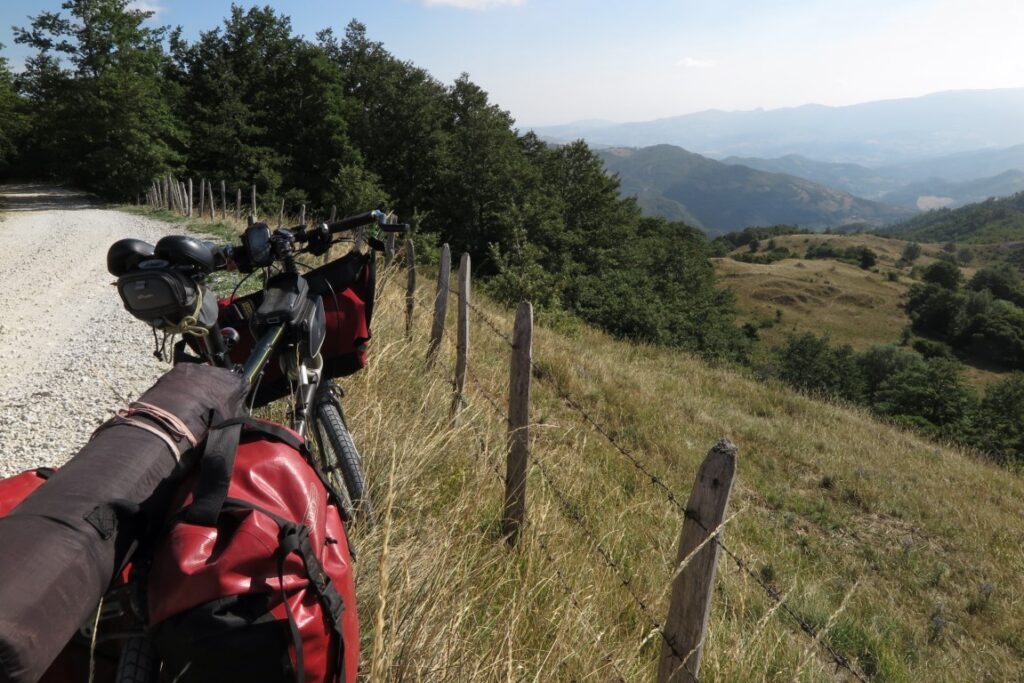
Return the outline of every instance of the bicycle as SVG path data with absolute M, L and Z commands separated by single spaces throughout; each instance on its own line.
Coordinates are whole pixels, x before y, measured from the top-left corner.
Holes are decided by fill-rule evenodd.
M 387 214 L 376 210 L 313 227 L 303 225 L 273 230 L 261 223 L 248 226 L 239 245 L 219 246 L 190 236 L 176 235 L 164 237 L 155 245 L 131 239 L 117 241 L 108 252 L 108 270 L 118 278 L 118 290 L 129 313 L 153 326 L 155 343 L 158 329 L 166 335 L 155 352 L 162 357 L 168 335 L 181 334 L 184 339 L 174 346 L 174 363 L 203 362 L 240 372 L 250 387 L 250 409 L 290 394 L 289 427 L 303 438 L 313 437 L 315 464 L 327 477 L 348 517 L 372 524 L 372 507 L 361 459 L 347 425 L 341 403 L 343 393 L 333 379 L 362 367 L 364 349 L 351 350 L 346 358 L 323 358 L 325 344 L 336 354 L 341 340 L 328 338 L 342 329 L 328 321 L 328 310 L 339 311 L 349 287 L 362 277 L 368 286 L 366 320 L 372 314 L 374 253 L 386 250 L 377 232 L 407 232 L 408 225 L 390 223 Z M 157 667 L 154 646 L 144 636 L 134 635 L 126 638 L 115 679 L 122 683 L 156 681 Z M 375 225 L 365 242 L 371 250 L 365 255 L 356 246 L 344 256 L 304 274 L 296 257 L 302 254 L 323 255 L 336 242 L 337 233 Z M 233 296 L 218 301 L 206 283 L 211 273 L 235 269 L 249 276 L 262 271 L 264 278 L 261 289 L 240 299 Z

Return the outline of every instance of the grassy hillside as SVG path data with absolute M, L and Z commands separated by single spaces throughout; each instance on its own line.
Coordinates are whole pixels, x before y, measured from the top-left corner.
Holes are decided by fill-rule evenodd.
M 502 492 L 509 348 L 477 314 L 473 314 L 467 403 L 457 427 L 449 421 L 453 347 L 447 339 L 433 369 L 424 361 L 434 278 L 421 267 L 415 328 L 411 340 L 404 339 L 404 271 L 382 270 L 369 366 L 343 384 L 347 419 L 362 452 L 381 523 L 374 529 L 353 527 L 362 640 L 363 681 L 651 681 L 661 644 L 651 622 L 665 615 L 681 514 L 657 488 L 559 396 L 566 393 L 613 437 L 685 500 L 699 464 L 716 439 L 727 436 L 739 446 L 738 470 L 724 540 L 803 617 L 872 681 L 1015 680 L 1024 669 L 1024 641 L 1019 630 L 1024 573 L 1020 520 L 1024 514 L 1024 481 L 1003 469 L 882 424 L 859 410 L 823 403 L 671 351 L 623 343 L 583 326 L 568 336 L 539 323 L 535 335 L 528 524 L 519 549 L 508 551 L 498 529 Z M 720 560 L 701 674 L 702 681 L 835 681 L 835 667 L 750 577 L 724 556 Z M 511 330 L 511 315 L 476 294 L 474 303 L 501 332 Z M 648 609 L 642 609 L 623 586 L 623 578 Z M 619 568 L 611 569 L 600 555 L 597 544 Z M 454 331 L 454 295 L 446 327 Z M 221 236 L 237 226 L 218 226 Z
M 888 235 L 902 239 L 919 241 L 942 242 L 954 241 L 975 244 L 997 244 L 1024 241 L 1024 191 L 1011 196 L 968 205 L 955 209 L 941 209 L 929 212 L 892 226 L 883 232 Z
M 806 260 L 798 258 L 786 259 L 768 265 L 739 262 L 730 258 L 712 259 L 720 283 L 735 291 L 740 323 L 750 323 L 758 328 L 758 336 L 769 346 L 779 345 L 791 334 L 812 332 L 818 335 L 826 334 L 836 343 L 850 345 L 860 352 L 876 344 L 898 343 L 910 321 L 904 309 L 907 293 L 914 282 L 906 265 L 899 262 L 907 241 L 867 234 L 839 235 L 812 234 L 775 237 L 770 241 L 801 256 L 810 246 L 828 244 L 837 248 L 868 247 L 878 255 L 878 265 L 870 271 L 834 259 Z M 960 268 L 966 278 L 971 277 L 978 267 L 1008 261 L 1016 252 L 1002 245 L 981 245 L 972 248 L 975 256 L 970 265 Z M 970 384 L 981 389 L 1005 377 L 1005 373 L 968 359 L 963 358 L 965 377 Z M 916 266 L 926 267 L 937 260 L 944 245 L 923 242 L 922 254 L 915 262 Z M 767 240 L 762 240 L 760 251 L 767 252 Z M 733 253 L 744 253 L 749 250 L 744 246 Z M 897 273 L 896 281 L 889 278 L 889 272 Z
M 1024 481 L 1006 471 L 883 425 L 858 411 L 821 403 L 673 353 L 617 342 L 588 329 L 571 339 L 540 326 L 536 335 L 532 443 L 535 462 L 545 469 L 657 619 L 664 614 L 680 516 L 657 489 L 557 396 L 555 386 L 567 392 L 684 498 L 707 447 L 723 435 L 740 445 L 738 477 L 725 538 L 792 606 L 817 626 L 832 625 L 823 638 L 846 654 L 872 679 L 882 681 L 1013 680 L 1024 670 L 1024 645 L 1019 628 L 1024 576 L 1019 521 L 1024 513 Z M 448 425 L 451 344 L 433 371 L 423 364 L 428 319 L 421 307 L 413 341 L 402 341 L 400 277 L 393 274 L 383 288 L 370 367 L 345 383 L 351 425 L 364 454 L 383 523 L 376 531 L 356 530 L 365 671 L 376 661 L 381 680 L 617 680 L 650 680 L 660 644 L 649 619 L 602 560 L 580 525 L 565 515 L 535 464 L 529 478 L 529 526 L 520 549 L 509 553 L 498 536 L 505 423 L 486 398 L 501 403 L 507 381 L 508 347 L 474 318 L 469 405 L 458 428 Z M 721 558 L 701 679 L 707 681 L 836 681 L 833 667 L 746 575 Z M 501 329 L 510 330 L 510 316 L 480 302 Z M 381 646 L 374 657 L 374 626 L 380 627 Z M 969 497 L 974 505 L 948 504 Z M 384 514 L 391 489 L 391 515 Z
M 787 259 L 768 265 L 746 263 L 724 258 L 714 260 L 716 273 L 722 284 L 736 292 L 738 308 L 743 312 L 743 321 L 755 324 L 770 323 L 759 330 L 759 337 L 773 346 L 782 343 L 787 334 L 808 331 L 828 333 L 836 343 L 848 343 L 861 351 L 875 344 L 898 342 L 902 331 L 909 321 L 902 307 L 908 285 L 888 281 L 884 275 L 864 271 L 856 266 L 831 260 Z
M 644 211 L 682 221 L 689 214 L 711 235 L 756 225 L 794 224 L 811 228 L 857 222 L 879 225 L 911 216 L 913 211 L 866 200 L 804 179 L 779 173 L 768 173 L 743 166 L 724 164 L 669 144 L 639 149 L 615 149 L 598 151 L 608 171 L 620 175 L 622 195 L 635 195 Z

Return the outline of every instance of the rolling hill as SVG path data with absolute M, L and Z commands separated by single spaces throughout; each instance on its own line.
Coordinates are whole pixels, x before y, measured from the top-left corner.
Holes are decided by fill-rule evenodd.
M 814 228 L 861 222 L 878 225 L 909 217 L 914 211 L 862 199 L 794 176 L 760 171 L 743 166 L 725 164 L 671 145 L 659 145 L 640 149 L 618 148 L 598 151 L 609 173 L 619 174 L 622 194 L 636 196 L 642 208 L 649 213 L 685 222 L 704 229 L 712 235 L 756 225 L 791 224 Z
M 928 210 L 936 208 L 954 208 L 992 198 L 1006 197 L 1024 190 L 1024 172 L 1017 170 L 1008 170 L 996 176 L 967 181 L 955 182 L 937 178 L 913 183 L 884 195 L 879 200 L 889 204 L 922 210 Z
M 939 156 L 987 148 L 1001 148 L 1024 143 L 1024 89 L 945 91 L 920 97 L 879 101 L 839 107 L 808 105 L 784 109 L 725 112 L 713 110 L 651 121 L 603 125 L 590 122 L 580 126 L 538 127 L 535 132 L 566 141 L 581 137 L 594 144 L 639 147 L 670 143 L 714 157 L 740 156 L 770 157 L 797 154 L 827 161 L 877 165 L 906 163 Z
M 941 209 L 930 211 L 880 231 L 886 235 L 908 240 L 938 242 L 962 242 L 976 244 L 1006 244 L 1024 241 L 1024 192 L 1010 196 L 968 205 L 954 209 Z

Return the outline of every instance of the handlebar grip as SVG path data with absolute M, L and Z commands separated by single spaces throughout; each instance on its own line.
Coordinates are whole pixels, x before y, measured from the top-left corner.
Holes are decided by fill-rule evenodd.
M 328 229 L 332 234 L 338 232 L 349 230 L 365 225 L 376 222 L 379 212 L 374 210 L 341 219 L 340 221 L 328 224 Z
M 395 224 L 383 224 L 379 226 L 380 230 L 384 232 L 407 233 L 410 228 L 409 224 L 405 223 Z

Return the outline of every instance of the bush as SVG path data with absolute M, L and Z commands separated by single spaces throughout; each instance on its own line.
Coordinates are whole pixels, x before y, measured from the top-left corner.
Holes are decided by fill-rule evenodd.
M 982 401 L 978 413 L 978 435 L 975 440 L 975 445 L 986 452 L 995 453 L 1019 462 L 1024 462 L 1024 374 L 1017 373 L 989 387 Z
M 925 365 L 924 359 L 917 353 L 911 352 L 894 345 L 876 345 L 857 356 L 856 361 L 864 382 L 863 397 L 869 405 L 873 404 L 879 387 L 891 377 L 912 368 L 919 368 Z
M 1019 306 L 1024 306 L 1024 282 L 1018 272 L 1010 266 L 1003 265 L 995 267 L 985 267 L 978 270 L 968 283 L 970 289 L 976 291 L 989 291 L 993 297 L 1010 301 Z
M 922 250 L 919 244 L 915 242 L 911 242 L 903 250 L 901 258 L 905 263 L 912 263 L 920 257 L 922 253 Z
M 778 364 L 777 376 L 794 387 L 815 394 L 858 401 L 863 391 L 864 381 L 851 347 L 847 345 L 835 347 L 830 344 L 828 337 L 817 337 L 812 333 L 789 336 L 785 345 L 774 350 Z
M 969 435 L 969 419 L 974 411 L 975 401 L 972 391 L 964 384 L 960 376 L 961 366 L 957 362 L 941 358 L 933 358 L 923 363 L 909 363 L 881 382 L 876 392 L 873 409 L 884 415 L 903 418 L 922 418 L 935 427 L 935 433 L 952 438 L 962 439 Z
M 938 285 L 946 289 L 955 290 L 959 287 L 963 279 L 961 272 L 958 266 L 953 263 L 946 261 L 937 261 L 926 268 L 923 274 L 923 281 Z

